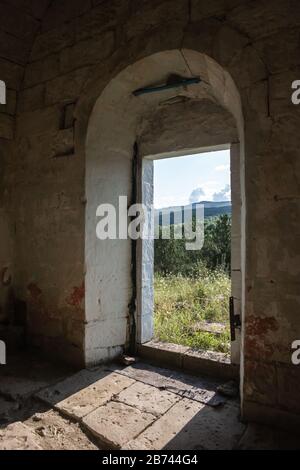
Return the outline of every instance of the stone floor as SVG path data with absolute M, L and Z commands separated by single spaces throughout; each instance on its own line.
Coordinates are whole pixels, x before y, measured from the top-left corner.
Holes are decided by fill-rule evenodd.
M 33 356 L 14 357 L 7 366 L 0 367 L 0 450 L 15 449 L 133 449 L 157 450 L 164 449 L 176 450 L 227 449 L 300 449 L 300 438 L 262 426 L 242 424 L 239 417 L 239 404 L 237 399 L 222 396 L 217 390 L 220 382 L 204 377 L 200 378 L 138 362 L 128 367 L 116 365 L 105 366 L 76 373 L 38 360 Z

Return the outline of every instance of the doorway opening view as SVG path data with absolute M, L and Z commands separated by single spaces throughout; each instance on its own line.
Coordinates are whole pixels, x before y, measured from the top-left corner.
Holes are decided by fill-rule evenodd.
M 231 284 L 231 219 L 232 215 L 231 192 L 230 150 L 223 150 L 171 158 L 154 160 L 154 197 L 155 219 L 154 270 L 154 334 L 155 340 L 187 346 L 193 349 L 220 352 L 230 356 L 231 347 L 229 306 L 232 293 Z M 188 251 L 184 235 L 180 240 L 178 233 L 184 224 L 187 218 L 192 221 L 193 230 L 199 216 L 204 217 L 204 241 L 201 249 Z M 164 234 L 168 229 L 171 237 L 166 240 Z

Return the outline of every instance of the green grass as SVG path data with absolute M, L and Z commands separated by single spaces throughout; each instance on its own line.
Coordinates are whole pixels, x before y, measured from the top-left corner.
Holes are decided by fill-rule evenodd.
M 228 309 L 231 283 L 228 275 L 222 272 L 204 272 L 196 278 L 190 278 L 179 276 L 167 276 L 155 275 L 155 303 L 154 314 L 155 336 L 160 341 L 188 346 L 195 349 L 208 350 L 229 353 L 230 349 L 229 318 Z M 222 336 L 196 330 L 198 322 L 215 322 L 225 324 L 226 328 Z

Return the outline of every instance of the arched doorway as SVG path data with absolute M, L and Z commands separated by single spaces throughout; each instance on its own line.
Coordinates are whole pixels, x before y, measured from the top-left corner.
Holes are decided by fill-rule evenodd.
M 151 315 L 152 293 L 151 279 L 143 278 L 149 271 L 147 267 L 151 261 L 151 247 L 144 244 L 141 250 L 140 272 L 137 271 L 137 303 L 134 313 L 128 306 L 132 305 L 133 280 L 132 273 L 132 245 L 130 239 L 110 239 L 99 241 L 96 236 L 97 208 L 100 204 L 111 204 L 117 208 L 119 204 L 119 196 L 127 196 L 129 203 L 132 199 L 133 183 L 132 164 L 135 145 L 141 134 L 143 127 L 142 123 L 151 118 L 163 101 L 170 100 L 179 95 L 191 103 L 207 99 L 219 105 L 234 118 L 238 136 L 232 147 L 232 162 L 234 162 L 241 203 L 239 207 L 239 234 L 236 245 L 240 260 L 236 270 L 236 285 L 239 285 L 241 314 L 243 309 L 243 257 L 245 241 L 244 233 L 245 215 L 244 178 L 244 136 L 242 108 L 238 91 L 229 74 L 212 59 L 198 52 L 184 49 L 160 52 L 145 58 L 126 68 L 108 83 L 95 104 L 88 126 L 86 145 L 86 234 L 85 245 L 86 281 L 86 323 L 85 342 L 86 364 L 92 364 L 112 358 L 120 353 L 132 338 L 133 322 L 135 339 L 139 344 L 148 341 L 152 334 L 152 319 Z M 140 88 L 166 83 L 171 75 L 187 78 L 200 77 L 201 81 L 190 86 L 163 90 L 163 93 L 155 93 L 135 96 L 133 92 Z M 183 134 L 179 144 L 181 150 L 194 149 L 216 144 L 217 142 L 185 141 Z M 148 159 L 148 168 L 144 165 L 143 172 L 148 171 L 149 179 L 142 179 L 151 189 L 151 170 Z M 164 151 L 176 150 L 173 146 Z

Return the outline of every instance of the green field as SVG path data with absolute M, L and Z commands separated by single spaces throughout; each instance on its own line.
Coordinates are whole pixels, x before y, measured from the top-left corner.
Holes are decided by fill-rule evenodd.
M 229 353 L 230 349 L 229 316 L 228 309 L 231 286 L 230 277 L 221 270 L 210 271 L 204 270 L 196 277 L 191 278 L 178 275 L 171 275 L 163 276 L 159 274 L 155 274 L 155 307 L 154 311 L 155 335 L 156 339 L 165 342 L 179 344 L 202 350 L 208 350 Z M 203 324 L 212 323 L 225 324 L 225 329 L 220 335 L 201 331 Z

